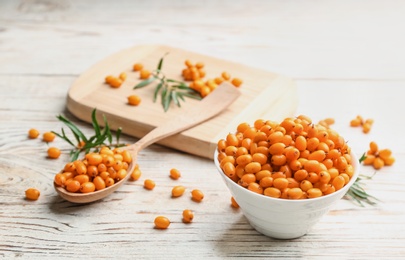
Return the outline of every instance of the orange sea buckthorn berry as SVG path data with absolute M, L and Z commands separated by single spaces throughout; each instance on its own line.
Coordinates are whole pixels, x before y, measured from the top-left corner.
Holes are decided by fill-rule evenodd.
M 105 77 L 105 83 L 110 84 L 111 84 L 111 82 L 114 77 L 115 76 L 109 75 Z
M 25 195 L 26 199 L 31 200 L 36 200 L 38 199 L 40 195 L 40 191 L 34 188 L 30 188 L 25 191 Z
M 59 148 L 54 147 L 50 147 L 49 149 L 48 147 L 47 153 L 49 158 L 54 159 L 60 158 L 59 157 L 61 154 L 61 152 Z
M 251 191 L 259 194 L 263 194 L 263 187 L 261 187 L 259 183 L 253 182 L 249 184 L 247 188 L 247 189 Z
M 96 153 L 88 153 L 85 157 L 87 160 L 88 164 L 95 166 L 97 166 L 102 163 L 103 159 L 103 158 L 100 154 Z
M 383 159 L 379 158 L 381 157 L 376 157 L 373 162 L 373 166 L 376 170 L 381 169 L 384 165 L 385 164 Z
M 135 63 L 133 66 L 133 70 L 135 71 L 139 71 L 143 69 L 143 64 L 139 63 Z
M 372 141 L 371 143 L 370 141 L 369 147 L 370 149 L 369 150 L 370 154 L 376 154 L 379 150 L 378 146 L 376 142 Z
M 273 187 L 268 187 L 270 188 L 266 188 L 263 192 L 264 195 L 275 198 L 279 198 L 281 197 L 281 193 L 280 189 Z
M 73 179 L 77 181 L 81 184 L 86 183 L 84 182 L 89 182 L 90 180 L 90 176 L 89 176 L 86 174 L 79 174 L 81 175 L 76 175 Z
M 194 217 L 194 215 L 193 211 L 189 210 L 190 209 L 185 209 L 184 211 L 183 209 L 182 217 L 183 215 L 183 219 L 182 219 L 184 223 L 191 223 Z
M 222 168 L 224 172 L 228 177 L 232 178 L 236 173 L 236 169 L 234 164 L 230 162 L 226 162 L 223 166 Z
M 67 180 L 66 183 L 66 190 L 70 192 L 75 192 L 79 191 L 80 187 L 80 185 L 81 185 L 79 181 L 71 179 L 72 180 Z
M 172 197 L 179 197 L 183 195 L 185 191 L 186 188 L 183 186 L 180 185 L 173 187 L 171 193 L 172 191 Z
M 95 184 L 93 182 L 87 181 L 89 182 L 85 182 L 80 185 L 80 192 L 84 193 L 88 193 L 96 191 L 95 190 Z
M 307 192 L 308 199 L 309 198 L 314 198 L 321 197 L 322 195 L 322 191 L 320 189 L 316 188 L 311 188 L 305 192 Z
M 144 182 L 144 188 L 149 190 L 153 190 L 154 189 L 156 184 L 155 183 L 154 181 L 150 179 L 146 179 Z
M 394 161 L 395 163 L 395 158 L 392 156 L 387 157 L 389 158 L 384 159 L 384 163 L 386 166 L 390 166 L 393 165 Z
M 64 187 L 66 180 L 66 175 L 63 175 L 63 173 L 59 173 L 54 176 L 54 181 L 57 186 Z
M 127 77 L 127 74 L 125 72 L 121 72 L 123 73 L 120 73 L 119 78 L 123 81 L 125 81 Z
M 95 186 L 95 190 L 101 190 L 105 188 L 106 186 L 105 180 L 101 177 L 100 176 L 96 176 L 93 180 L 93 182 Z
M 125 169 L 121 169 L 117 171 L 116 178 L 117 181 L 121 180 L 125 178 L 127 174 L 127 171 Z
M 371 129 L 371 124 L 369 123 L 365 123 L 362 125 L 362 129 L 363 133 L 369 133 Z
M 114 77 L 114 78 L 111 79 L 109 85 L 113 88 L 119 88 L 122 84 L 122 80 L 119 78 Z
M 191 61 L 187 59 L 188 60 L 184 60 L 186 61 L 184 62 L 187 67 L 190 68 L 194 66 L 192 62 Z
M 214 80 L 216 84 L 220 85 L 224 80 L 222 77 L 216 77 Z
M 356 119 L 352 119 L 350 122 L 350 126 L 354 127 L 361 126 L 362 122 L 360 119 L 361 118 L 354 118 Z
M 341 189 L 345 185 L 345 181 L 344 176 L 343 178 L 340 174 L 339 176 L 335 177 L 332 182 L 332 184 L 334 187 L 336 191 Z
M 34 139 L 38 137 L 39 135 L 39 131 L 37 129 L 31 128 L 33 129 L 30 129 L 28 133 L 28 137 L 31 139 Z
M 140 79 L 148 79 L 150 77 L 151 73 L 149 70 L 143 69 L 141 70 L 140 71 Z
M 131 179 L 135 181 L 139 179 L 141 177 L 142 173 L 140 169 L 139 168 L 135 168 L 131 174 Z
M 105 179 L 106 187 L 108 187 L 114 185 L 115 183 L 114 179 L 110 177 L 108 177 Z
M 43 141 L 46 142 L 50 142 L 54 141 L 54 140 L 56 136 L 53 132 L 45 132 L 43 135 Z
M 128 103 L 130 105 L 134 106 L 138 106 L 141 102 L 141 98 L 139 96 L 135 95 L 131 95 L 127 97 Z
M 287 193 L 288 198 L 291 199 L 300 199 L 302 197 L 303 193 L 302 189 L 297 187 L 295 188 L 290 188 Z
M 236 87 L 240 87 L 242 85 L 243 81 L 241 79 L 237 78 L 233 78 L 231 82 L 233 86 L 234 85 Z
M 181 174 L 179 170 L 175 168 L 171 168 L 169 173 L 170 175 L 169 174 L 170 178 L 171 178 L 175 180 L 179 179 L 181 176 Z
M 222 74 L 221 75 L 224 80 L 230 80 L 231 77 L 229 73 L 227 72 L 222 72 Z
M 231 205 L 232 207 L 237 209 L 238 207 L 239 209 L 239 205 L 236 201 L 232 195 L 231 198 Z
M 191 191 L 191 195 L 192 199 L 193 200 L 197 202 L 201 202 L 203 200 L 204 196 L 203 192 L 201 190 L 195 189 Z
M 170 221 L 167 217 L 161 216 L 159 216 L 155 218 L 154 222 L 155 228 L 160 229 L 167 229 L 169 226 L 171 222 Z

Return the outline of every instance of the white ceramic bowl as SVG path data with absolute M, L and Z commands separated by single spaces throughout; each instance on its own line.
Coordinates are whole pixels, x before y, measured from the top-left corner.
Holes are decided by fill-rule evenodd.
M 234 198 L 239 205 L 243 213 L 249 222 L 251 226 L 261 233 L 267 236 L 279 239 L 291 239 L 300 237 L 304 235 L 328 212 L 331 205 L 342 198 L 355 181 L 359 174 L 357 157 L 352 153 L 352 163 L 355 171 L 349 183 L 339 190 L 331 194 L 317 198 L 297 200 L 274 198 L 252 192 L 236 183 L 224 174 L 217 159 L 218 152 L 216 151 L 214 157 L 215 164 L 219 172 Z

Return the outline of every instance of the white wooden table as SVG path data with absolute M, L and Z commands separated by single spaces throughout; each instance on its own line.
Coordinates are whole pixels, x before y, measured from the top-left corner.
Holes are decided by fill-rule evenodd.
M 88 258 L 149 258 L 156 259 L 191 258 L 195 259 L 237 257 L 326 259 L 374 259 L 405 258 L 405 150 L 403 113 L 405 106 L 403 91 L 405 82 L 405 29 L 405 3 L 401 1 L 134 1 L 1 0 L 0 8 L 0 257 L 29 259 Z M 32 126 L 41 131 L 59 130 L 62 125 L 54 116 L 63 113 L 83 128 L 86 133 L 91 133 L 91 126 L 76 119 L 65 110 L 66 93 L 74 79 L 94 63 L 115 52 L 138 44 L 166 44 L 287 75 L 296 80 L 300 99 L 297 114 L 306 114 L 317 120 L 329 117 L 336 118 L 334 128 L 347 138 L 358 156 L 367 150 L 369 142 L 374 140 L 383 148 L 391 148 L 396 158 L 395 164 L 378 171 L 373 179 L 365 182 L 367 191 L 382 201 L 375 207 L 360 207 L 346 200 L 340 201 L 306 236 L 293 240 L 276 240 L 263 236 L 252 229 L 241 212 L 230 207 L 230 195 L 211 161 L 155 145 L 143 151 L 139 159 L 143 174 L 142 179 L 151 178 L 158 184 L 154 191 L 142 189 L 142 181 L 128 183 L 105 200 L 86 205 L 74 205 L 59 198 L 53 188 L 53 175 L 68 159 L 69 146 L 60 139 L 54 142 L 65 152 L 58 160 L 46 159 L 47 144 L 39 140 L 29 140 L 26 133 Z M 206 197 L 202 203 L 194 203 L 187 195 L 173 201 L 169 196 L 172 185 L 178 184 L 167 176 L 171 167 L 177 167 L 182 173 L 181 183 L 190 189 L 198 188 L 204 191 Z M 360 129 L 349 127 L 349 121 L 358 114 L 376 121 L 367 136 Z M 153 228 L 153 221 L 156 215 L 165 215 L 173 221 L 170 228 L 162 231 Z M 41 198 L 33 203 L 24 199 L 24 190 L 36 186 L 41 192 Z M 186 207 L 195 211 L 195 221 L 187 225 L 181 222 L 181 213 Z M 373 175 L 374 170 L 369 167 L 361 167 L 361 174 Z M 124 136 L 125 142 L 135 142 L 135 138 Z

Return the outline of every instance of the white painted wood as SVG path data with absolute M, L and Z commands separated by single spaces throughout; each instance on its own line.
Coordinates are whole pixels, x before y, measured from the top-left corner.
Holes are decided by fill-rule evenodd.
M 3 258 L 43 259 L 73 258 L 82 259 L 115 258 L 150 259 L 250 257 L 298 259 L 399 259 L 405 256 L 405 193 L 405 141 L 403 137 L 405 105 L 403 101 L 404 35 L 403 31 L 405 2 L 399 1 L 236 1 L 77 1 L 5 0 L 0 3 L 0 254 Z M 141 180 L 129 183 L 103 201 L 87 205 L 75 205 L 64 201 L 55 194 L 52 183 L 53 176 L 68 159 L 69 146 L 58 139 L 52 144 L 63 149 L 64 153 L 59 160 L 46 159 L 47 143 L 26 138 L 28 129 L 34 127 L 42 131 L 59 130 L 62 124 L 54 117 L 62 112 L 82 127 L 88 135 L 92 127 L 77 120 L 66 111 L 66 98 L 69 87 L 80 73 L 110 54 L 134 44 L 166 44 L 279 73 L 296 79 L 299 93 L 298 113 L 309 114 L 315 121 L 332 116 L 336 121 L 334 128 L 344 135 L 358 156 L 366 150 L 370 141 L 374 140 L 383 148 L 391 148 L 397 160 L 394 165 L 378 171 L 372 180 L 365 181 L 367 190 L 381 200 L 379 206 L 362 208 L 342 199 L 306 236 L 290 241 L 279 241 L 260 235 L 249 226 L 241 212 L 230 207 L 230 196 L 210 160 L 179 152 L 157 145 L 150 146 L 140 154 L 139 161 L 143 174 Z M 358 129 L 348 127 L 349 121 L 358 114 L 375 119 L 371 133 L 365 135 Z M 165 215 L 173 221 L 168 230 L 153 230 L 153 219 L 158 215 Z M 37 187 L 41 192 L 40 200 L 33 202 L 24 200 L 24 191 L 30 187 Z M 186 194 L 178 199 L 170 198 L 171 187 L 178 184 L 188 187 Z M 187 225 L 181 222 L 181 213 L 186 207 L 195 211 L 195 221 Z M 203 203 L 190 201 L 189 193 L 195 187 L 205 192 Z M 154 191 L 143 190 L 142 183 L 145 178 L 153 178 L 157 184 Z M 182 178 L 176 181 L 169 179 L 168 172 L 174 166 L 182 172 Z M 371 175 L 375 170 L 362 166 L 362 173 Z M 125 135 L 124 141 L 131 143 L 137 140 Z

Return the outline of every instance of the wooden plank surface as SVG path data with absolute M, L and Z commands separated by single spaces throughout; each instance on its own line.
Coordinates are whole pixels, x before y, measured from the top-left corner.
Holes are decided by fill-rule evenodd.
M 230 107 L 217 116 L 192 128 L 158 142 L 174 149 L 212 159 L 217 141 L 229 132 L 234 130 L 240 122 L 247 121 L 253 117 L 280 120 L 295 113 L 298 101 L 295 83 L 287 77 L 270 72 L 215 58 L 172 47 L 159 45 L 144 45 L 136 46 L 122 50 L 100 61 L 84 72 L 75 81 L 69 91 L 67 105 L 69 111 L 79 118 L 91 123 L 92 109 L 97 108 L 100 122 L 103 122 L 102 115 L 107 117 L 112 129 L 122 128 L 124 133 L 140 138 L 157 126 L 196 105 L 200 101 L 187 98 L 179 107 L 173 103 L 167 112 L 163 110 L 159 94 L 157 101 L 153 102 L 154 91 L 158 83 L 154 82 L 147 86 L 136 90 L 132 88 L 140 82 L 139 73 L 132 70 L 133 64 L 140 63 L 150 71 L 155 70 L 160 59 L 164 56 L 162 71 L 167 78 L 182 81 L 181 72 L 185 67 L 186 58 L 194 63 L 203 62 L 206 73 L 205 80 L 221 77 L 222 72 L 227 71 L 232 77 L 243 78 L 243 85 L 238 88 L 242 94 Z M 107 75 L 118 75 L 123 72 L 127 73 L 127 78 L 119 88 L 112 88 L 103 82 Z M 136 107 L 127 104 L 127 97 L 134 94 L 138 95 L 142 100 L 140 105 Z
M 405 126 L 400 113 L 405 110 L 403 95 L 405 59 L 401 50 L 405 42 L 401 27 L 404 22 L 405 2 L 376 0 L 364 1 L 191 1 L 84 1 L 3 0 L 0 5 L 0 166 L 0 257 L 6 259 L 116 259 L 177 259 L 182 258 L 207 259 L 241 258 L 274 259 L 403 259 L 405 252 L 405 195 L 405 141 L 401 133 Z M 52 130 L 59 131 L 62 125 L 54 116 L 62 113 L 81 127 L 87 135 L 93 132 L 88 123 L 79 120 L 66 109 L 66 99 L 70 87 L 82 73 L 106 57 L 133 45 L 164 44 L 287 76 L 297 83 L 298 103 L 297 114 L 309 114 L 315 121 L 332 116 L 336 121 L 334 128 L 347 139 L 357 155 L 366 150 L 369 142 L 374 140 L 383 148 L 392 148 L 396 163 L 377 172 L 371 167 L 361 167 L 361 174 L 375 175 L 372 180 L 364 180 L 367 191 L 382 201 L 375 207 L 360 207 L 343 199 L 305 236 L 295 240 L 281 241 L 266 237 L 253 230 L 241 212 L 230 207 L 230 196 L 211 160 L 155 144 L 144 150 L 138 159 L 144 174 L 138 182 L 129 182 L 106 200 L 87 205 L 74 205 L 59 199 L 52 187 L 52 177 L 68 159 L 69 146 L 59 139 L 52 143 L 64 152 L 59 160 L 46 159 L 47 144 L 39 140 L 29 140 L 26 135 L 29 128 L 35 127 L 42 132 Z M 360 129 L 348 127 L 348 121 L 358 114 L 375 120 L 372 130 L 366 136 Z M 153 229 L 153 218 L 158 215 L 167 215 L 173 222 L 169 229 L 164 231 Z M 185 196 L 173 201 L 168 194 L 172 187 L 179 183 L 188 188 Z M 24 201 L 24 191 L 31 186 L 41 190 L 41 198 L 35 202 Z M 199 205 L 189 199 L 188 190 L 199 187 L 207 197 Z M 180 212 L 186 207 L 195 211 L 194 223 L 187 225 L 181 222 Z M 177 183 L 167 176 L 171 167 L 179 168 L 183 176 Z M 142 185 L 145 178 L 155 179 L 157 186 L 154 191 L 143 190 Z M 125 134 L 122 141 L 133 142 L 138 139 Z

